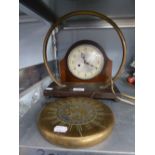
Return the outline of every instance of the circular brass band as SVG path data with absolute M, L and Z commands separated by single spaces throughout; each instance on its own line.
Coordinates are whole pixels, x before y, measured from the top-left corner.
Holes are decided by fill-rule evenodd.
M 43 49 L 43 57 L 45 65 L 46 68 L 51 78 L 57 85 L 62 87 L 64 86 L 61 82 L 56 79 L 48 64 L 47 59 L 47 46 L 49 38 L 53 30 L 58 26 L 64 21 L 67 19 L 72 17 L 75 16 L 87 15 L 94 16 L 106 21 L 113 26 L 113 27 L 116 31 L 120 39 L 122 46 L 123 52 L 122 61 L 120 66 L 115 76 L 112 79 L 114 83 L 120 76 L 124 68 L 124 67 L 126 60 L 126 44 L 125 39 L 122 32 L 115 22 L 111 19 L 105 15 L 97 12 L 95 11 L 81 10 L 83 11 L 77 11 L 71 12 L 61 17 L 51 26 L 46 35 L 44 40 Z M 112 80 L 109 80 L 106 86 L 110 85 L 111 81 Z

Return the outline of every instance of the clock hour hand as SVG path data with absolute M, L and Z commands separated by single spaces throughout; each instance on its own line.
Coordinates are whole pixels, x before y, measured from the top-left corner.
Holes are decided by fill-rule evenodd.
M 85 54 L 81 53 L 81 57 L 84 61 L 85 63 Z
M 89 65 L 90 64 L 86 61 L 85 56 L 85 54 L 81 53 L 81 58 L 83 59 L 84 63 L 85 64 Z

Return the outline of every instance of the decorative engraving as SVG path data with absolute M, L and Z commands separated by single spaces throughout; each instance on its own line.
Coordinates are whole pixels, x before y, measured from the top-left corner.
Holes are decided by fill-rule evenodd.
M 60 126 L 64 126 L 68 129 L 64 131 L 66 132 L 60 132 L 58 131 L 54 133 L 61 134 L 59 133 L 64 134 L 72 135 L 81 136 L 81 137 L 87 135 L 88 132 L 94 133 L 97 131 L 107 130 L 106 129 L 109 123 L 108 122 L 109 120 L 112 121 L 112 112 L 107 107 L 102 105 L 102 103 L 98 103 L 98 102 L 89 98 L 85 98 L 81 97 L 76 98 L 70 97 L 71 98 L 61 99 L 49 104 L 44 110 L 42 113 L 41 117 L 41 121 L 48 124 L 45 125 L 50 126 L 51 126 L 50 132 L 51 131 L 52 132 L 55 127 Z
M 57 117 L 58 115 L 59 119 L 67 123 L 67 124 L 78 125 L 82 125 L 88 123 L 93 120 L 96 116 L 96 111 L 92 105 L 87 102 L 84 103 L 80 102 L 78 104 L 69 102 L 68 103 L 58 106 Z

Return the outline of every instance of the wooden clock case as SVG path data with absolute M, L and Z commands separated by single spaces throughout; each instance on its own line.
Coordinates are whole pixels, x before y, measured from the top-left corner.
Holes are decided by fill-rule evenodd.
M 99 83 L 99 82 L 104 84 L 109 80 L 111 79 L 112 66 L 112 62 L 107 56 L 104 50 L 100 45 L 93 41 L 87 40 L 82 40 L 80 41 L 79 41 L 73 44 L 68 50 L 65 56 L 60 62 L 60 70 L 61 82 L 64 83 L 72 82 L 72 83 L 76 82 L 77 83 Z M 85 80 L 80 79 L 76 77 L 73 75 L 72 74 L 69 70 L 67 63 L 67 59 L 69 54 L 71 50 L 75 48 L 76 46 L 81 45 L 83 44 L 88 44 L 92 45 L 96 47 L 102 52 L 104 59 L 104 66 L 102 70 L 99 75 L 98 75 L 91 79 Z

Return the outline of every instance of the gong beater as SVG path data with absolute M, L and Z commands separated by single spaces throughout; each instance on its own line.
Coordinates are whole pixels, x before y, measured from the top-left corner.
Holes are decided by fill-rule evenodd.
M 112 112 L 109 107 L 104 104 L 99 102 L 99 101 L 89 98 L 79 97 L 78 98 L 72 97 L 68 97 L 70 98 L 60 99 L 56 100 L 47 104 L 41 112 L 39 117 L 38 126 L 41 133 L 49 142 L 66 147 L 70 147 L 75 148 L 82 147 L 91 146 L 100 142 L 104 140 L 111 132 L 113 127 L 114 121 L 114 117 Z

